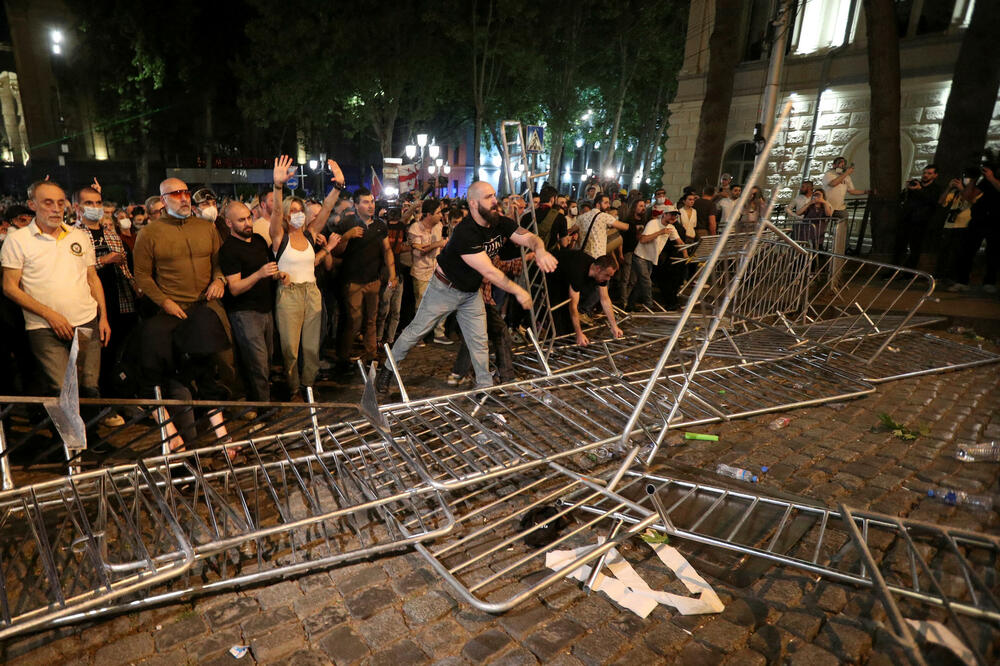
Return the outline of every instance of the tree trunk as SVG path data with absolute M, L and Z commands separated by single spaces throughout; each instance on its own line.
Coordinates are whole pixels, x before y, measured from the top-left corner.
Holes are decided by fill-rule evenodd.
M 900 133 L 900 55 L 896 19 L 893 0 L 864 0 L 867 30 L 869 79 L 871 92 L 870 160 L 871 188 L 875 193 L 871 200 L 871 215 L 873 251 L 879 253 L 892 252 L 899 216 L 898 212 L 899 193 L 902 185 Z
M 740 53 L 733 43 L 734 36 L 739 33 L 743 0 L 716 0 L 713 31 L 709 43 L 709 60 L 705 96 L 702 104 L 691 174 L 691 183 L 698 188 L 716 183 L 720 171 L 733 92 L 736 67 L 739 61 Z
M 1000 58 L 983 56 L 995 51 L 996 26 L 1000 24 L 1000 3 L 981 0 L 975 3 L 970 24 L 963 38 L 954 71 L 950 93 L 941 127 L 935 159 L 939 174 L 938 182 L 942 183 L 959 176 L 962 168 L 978 165 L 980 154 L 986 142 L 988 128 L 1000 86 Z
M 554 130 L 550 136 L 550 148 L 549 175 L 548 182 L 559 190 L 561 183 L 562 166 L 563 144 L 565 137 L 565 132 L 561 130 Z
M 472 181 L 475 182 L 479 180 L 481 151 L 480 147 L 482 143 L 483 121 L 481 112 L 477 109 L 475 116 L 473 139 L 471 149 L 473 156 L 473 170 Z

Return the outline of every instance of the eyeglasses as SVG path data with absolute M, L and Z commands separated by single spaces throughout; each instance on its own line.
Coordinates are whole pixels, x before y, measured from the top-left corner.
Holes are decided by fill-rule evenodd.
M 177 190 L 165 193 L 163 196 L 169 196 L 177 198 L 190 198 L 191 194 L 190 190 L 186 189 Z

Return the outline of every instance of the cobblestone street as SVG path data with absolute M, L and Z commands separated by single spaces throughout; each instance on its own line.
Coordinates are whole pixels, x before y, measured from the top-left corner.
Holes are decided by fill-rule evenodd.
M 476 611 L 458 598 L 417 553 L 407 552 L 309 574 L 298 578 L 12 639 L 3 646 L 0 658 L 10 664 L 227 664 L 231 663 L 348 664 L 475 663 L 638 664 L 671 662 L 687 664 L 790 664 L 893 663 L 888 638 L 875 627 L 887 618 L 872 590 L 855 588 L 754 559 L 741 565 L 739 575 L 717 577 L 698 564 L 725 560 L 703 549 L 695 555 L 690 544 L 674 542 L 716 589 L 726 608 L 717 615 L 684 616 L 661 604 L 645 620 L 619 607 L 599 592 L 587 595 L 578 582 L 563 580 L 507 614 L 493 616 Z M 996 365 L 880 384 L 876 393 L 849 402 L 789 411 L 790 426 L 776 431 L 768 430 L 773 414 L 695 429 L 720 436 L 718 442 L 685 441 L 679 431 L 668 436 L 660 461 L 711 470 L 719 461 L 754 470 L 769 467 L 755 490 L 798 495 L 832 507 L 847 501 L 852 506 L 1000 535 L 997 513 L 949 506 L 926 496 L 927 488 L 938 486 L 997 494 L 1000 466 L 989 463 L 963 464 L 953 457 L 956 442 L 1000 439 L 1000 374 Z M 442 365 L 455 352 L 429 346 L 413 365 L 412 385 L 426 391 L 444 389 Z M 928 431 L 911 442 L 884 431 L 873 431 L 882 412 L 914 429 L 927 425 Z M 636 561 L 652 555 L 645 545 L 635 540 L 620 548 Z M 237 662 L 227 651 L 234 645 L 250 645 L 250 653 Z M 657 581 L 652 558 L 641 571 L 654 588 Z M 994 657 L 1000 635 L 993 635 Z

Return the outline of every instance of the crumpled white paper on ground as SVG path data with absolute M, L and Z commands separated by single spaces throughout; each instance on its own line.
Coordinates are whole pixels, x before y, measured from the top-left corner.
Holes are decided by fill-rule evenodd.
M 915 632 L 927 641 L 941 645 L 952 651 L 957 657 L 970 666 L 974 666 L 978 663 L 975 655 L 953 632 L 938 621 L 930 621 L 908 619 L 905 620 Z
M 685 615 L 715 613 L 723 611 L 724 606 L 712 587 L 705 581 L 676 549 L 666 544 L 649 544 L 663 564 L 669 568 L 693 595 L 698 593 L 698 597 L 687 597 L 663 591 L 652 590 L 615 548 L 610 550 L 604 563 L 614 577 L 599 573 L 594 583 L 593 590 L 603 592 L 621 606 L 645 619 L 660 604 L 672 606 Z M 586 546 L 577 549 L 552 551 L 546 554 L 546 566 L 556 571 L 593 548 Z M 581 566 L 567 576 L 585 583 L 591 575 L 592 566 Z M 598 545 L 604 543 L 604 538 L 599 536 Z

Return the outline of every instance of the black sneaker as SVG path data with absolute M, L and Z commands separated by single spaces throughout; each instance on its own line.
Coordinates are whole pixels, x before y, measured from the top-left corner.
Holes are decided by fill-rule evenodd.
M 384 393 L 388 392 L 393 378 L 393 371 L 387 366 L 383 366 L 379 371 L 376 377 L 375 384 L 375 388 L 378 393 Z

